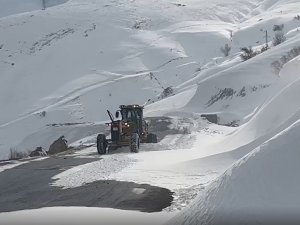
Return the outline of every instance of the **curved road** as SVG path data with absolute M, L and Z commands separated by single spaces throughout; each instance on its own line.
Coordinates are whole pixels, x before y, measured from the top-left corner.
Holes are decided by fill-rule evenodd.
M 138 184 L 130 182 L 106 181 L 97 181 L 80 187 L 69 189 L 63 189 L 49 185 L 53 182 L 52 177 L 60 173 L 65 170 L 78 165 L 87 163 L 97 160 L 93 159 L 75 158 L 71 156 L 63 156 L 50 158 L 40 161 L 33 161 L 19 166 L 12 169 L 6 170 L 0 173 L 0 212 L 7 212 L 28 209 L 34 209 L 43 207 L 64 206 L 75 206 L 98 207 L 112 208 L 130 210 L 136 210 L 144 212 L 158 212 L 171 205 L 173 199 L 172 192 L 166 189 L 145 184 Z

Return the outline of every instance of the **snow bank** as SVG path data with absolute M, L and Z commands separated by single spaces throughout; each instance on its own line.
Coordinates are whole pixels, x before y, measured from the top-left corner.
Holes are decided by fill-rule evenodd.
M 110 180 L 110 175 L 121 171 L 135 162 L 136 161 L 123 154 L 118 155 L 112 154 L 114 155 L 110 155 L 104 156 L 98 161 L 78 166 L 65 171 L 51 178 L 55 181 L 51 185 L 66 188 L 73 188 L 81 186 L 85 184 L 90 183 L 101 180 Z M 93 152 L 97 152 L 95 148 L 91 148 Z
M 23 164 L 29 163 L 29 161 L 22 162 L 18 161 L 2 161 L 4 162 L 0 162 L 0 173 L 6 170 L 14 168 Z
M 250 121 L 242 127 L 224 143 L 224 148 L 233 148 L 253 142 L 261 143 L 261 139 L 268 139 L 277 133 L 289 126 L 300 118 L 300 104 L 297 97 L 300 95 L 300 80 L 298 76 L 298 72 L 300 68 L 299 57 L 286 64 L 280 74 L 280 85 L 284 87 L 276 93 L 267 101 L 257 109 Z
M 28 210 L 6 213 L 0 213 L 0 220 L 2 224 L 11 225 L 38 225 L 42 224 L 47 225 L 80 225 L 84 224 L 93 225 L 114 225 L 118 224 L 129 225 L 138 225 L 142 224 L 149 225 L 157 225 L 169 219 L 173 215 L 170 213 L 144 213 L 129 211 L 110 209 L 105 208 L 79 207 L 54 207 L 50 208 L 44 208 L 32 210 Z
M 273 138 L 266 142 L 250 153 L 238 162 L 229 170 L 212 184 L 208 188 L 205 193 L 201 195 L 187 208 L 168 223 L 174 225 L 193 225 L 204 224 L 208 225 L 229 224 L 299 224 L 300 198 L 299 192 L 300 188 L 300 174 L 296 171 L 300 171 L 300 166 L 299 162 L 300 154 L 299 148 L 300 142 L 299 136 L 300 130 L 300 121 L 297 122 Z

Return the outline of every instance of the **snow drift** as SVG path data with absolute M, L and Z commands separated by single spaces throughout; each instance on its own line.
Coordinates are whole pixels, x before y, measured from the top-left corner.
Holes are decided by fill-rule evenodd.
M 300 174 L 296 171 L 300 171 L 300 166 L 299 162 L 300 154 L 299 148 L 300 142 L 299 136 L 300 130 L 300 120 L 296 123 L 260 146 L 239 161 L 223 175 L 210 185 L 206 191 L 196 199 L 193 203 L 167 224 L 174 225 L 193 225 L 206 224 L 206 225 L 229 224 L 299 224 L 300 220 L 299 212 L 300 208 L 300 198 L 299 194 L 300 186 Z

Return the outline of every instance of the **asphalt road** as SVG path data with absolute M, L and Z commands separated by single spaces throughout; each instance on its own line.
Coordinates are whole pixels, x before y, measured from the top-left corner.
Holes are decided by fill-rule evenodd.
M 98 207 L 112 208 L 130 210 L 135 210 L 145 212 L 158 212 L 171 205 L 173 199 L 172 192 L 167 189 L 144 184 L 138 184 L 130 182 L 106 181 L 99 181 L 84 185 L 85 186 L 69 189 L 63 189 L 49 185 L 54 181 L 51 178 L 65 170 L 78 165 L 87 163 L 97 160 L 93 159 L 76 158 L 69 156 L 63 156 L 61 157 L 55 157 L 40 161 L 33 161 L 5 171 L 0 173 L 0 212 L 7 212 L 28 209 L 35 209 L 43 207 L 64 206 L 75 206 Z M 142 192 L 134 191 L 135 190 L 143 190 Z

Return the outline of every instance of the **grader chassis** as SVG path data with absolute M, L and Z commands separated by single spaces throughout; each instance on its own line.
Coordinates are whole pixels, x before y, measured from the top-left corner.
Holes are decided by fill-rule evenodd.
M 97 149 L 98 153 L 102 155 L 107 153 L 120 147 L 129 146 L 131 152 L 138 153 L 140 147 L 140 143 L 157 143 L 157 136 L 154 134 L 148 132 L 148 125 L 143 117 L 143 106 L 137 105 L 120 105 L 120 110 L 116 111 L 115 119 L 109 110 L 107 110 L 109 116 L 112 122 L 106 124 L 110 127 L 110 137 L 108 140 L 104 134 L 98 134 L 97 139 Z

